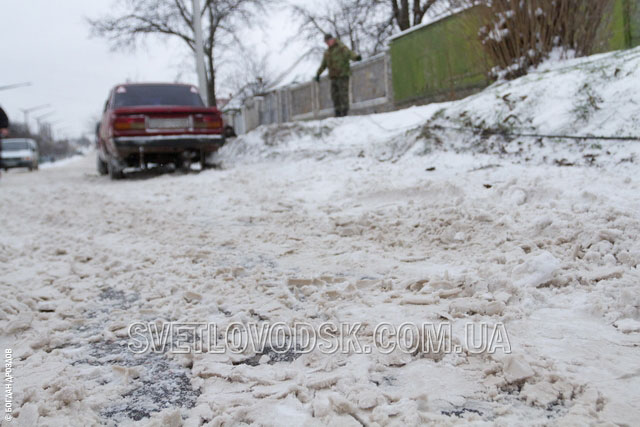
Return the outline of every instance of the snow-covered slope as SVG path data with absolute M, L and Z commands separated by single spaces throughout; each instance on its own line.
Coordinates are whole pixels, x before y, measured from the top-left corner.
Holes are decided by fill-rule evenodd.
M 566 61 L 553 61 L 515 81 L 497 83 L 480 93 L 459 101 L 411 108 L 384 114 L 267 126 L 255 130 L 226 146 L 220 154 L 220 159 L 227 164 L 273 159 L 341 157 L 350 157 L 360 154 L 383 160 L 396 160 L 407 153 L 421 155 L 436 150 L 472 151 L 478 153 L 493 153 L 517 162 L 528 161 L 567 164 L 591 164 L 627 162 L 636 157 L 640 151 L 640 48 Z M 639 141 L 579 140 L 560 138 L 513 137 L 492 136 L 492 131 L 518 135 L 634 137 Z

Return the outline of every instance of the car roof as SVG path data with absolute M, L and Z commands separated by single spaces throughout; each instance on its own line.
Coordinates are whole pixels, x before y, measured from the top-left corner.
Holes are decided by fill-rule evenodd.
M 122 86 L 126 87 L 133 86 L 176 86 L 195 87 L 195 85 L 191 84 L 182 83 L 178 83 L 156 82 L 146 82 L 144 83 L 126 83 L 115 85 L 114 88 L 122 87 Z
M 37 142 L 34 140 L 30 138 L 5 138 L 1 140 L 4 145 L 4 143 L 17 142 L 24 142 L 28 143 L 31 147 L 37 149 Z
M 30 138 L 4 138 L 3 137 L 2 142 L 23 142 L 36 143 L 35 140 L 34 140 Z

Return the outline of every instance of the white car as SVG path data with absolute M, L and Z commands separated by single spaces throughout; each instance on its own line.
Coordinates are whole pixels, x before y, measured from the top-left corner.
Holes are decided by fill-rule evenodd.
M 6 170 L 10 168 L 25 167 L 29 169 L 30 171 L 38 169 L 39 157 L 37 144 L 34 140 L 25 138 L 10 138 L 1 140 L 1 167 Z

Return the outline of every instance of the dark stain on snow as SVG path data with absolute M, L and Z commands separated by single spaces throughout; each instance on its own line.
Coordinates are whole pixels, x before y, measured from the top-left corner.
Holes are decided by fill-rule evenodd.
M 460 408 L 455 408 L 449 411 L 440 411 L 443 415 L 451 417 L 454 416 L 459 418 L 463 418 L 465 414 L 475 414 L 481 416 L 484 414 L 481 411 L 474 409 L 462 407 Z
M 149 417 L 153 413 L 169 408 L 184 408 L 188 409 L 194 407 L 200 392 L 192 388 L 187 369 L 167 360 L 162 354 L 148 354 L 143 358 L 137 360 L 140 365 L 130 365 L 139 367 L 140 377 L 134 381 L 135 387 L 121 396 L 121 401 L 103 409 L 101 413 L 104 417 L 116 420 L 121 420 L 128 418 L 136 421 Z
M 115 290 L 109 287 L 102 290 L 98 297 L 101 301 L 109 301 L 109 309 L 120 309 L 125 310 L 129 308 L 139 299 L 139 295 L 135 293 L 125 294 L 125 292 L 121 290 Z
M 267 364 L 272 365 L 279 362 L 293 362 L 302 355 L 302 350 L 293 348 L 284 347 L 279 349 L 266 345 L 262 352 L 256 354 L 249 358 L 233 362 L 233 365 L 238 365 L 245 364 L 251 366 L 258 366 L 260 363 L 260 359 L 266 354 L 269 358 Z
M 194 407 L 200 391 L 192 388 L 188 369 L 168 359 L 165 354 L 149 352 L 137 355 L 128 349 L 128 339 L 118 339 L 114 341 L 103 340 L 92 342 L 89 338 L 101 334 L 109 318 L 109 314 L 113 309 L 125 310 L 133 306 L 140 297 L 136 294 L 105 287 L 98 296 L 100 306 L 86 313 L 88 319 L 92 319 L 92 323 L 86 323 L 76 331 L 87 340 L 83 346 L 86 350 L 84 358 L 76 361 L 72 365 L 115 366 L 134 368 L 139 376 L 130 379 L 128 391 L 112 400 L 112 404 L 99 412 L 104 417 L 119 423 L 128 419 L 137 421 L 149 417 L 154 413 L 169 408 L 182 408 L 189 409 Z M 104 385 L 110 382 L 111 378 L 98 379 L 99 384 Z

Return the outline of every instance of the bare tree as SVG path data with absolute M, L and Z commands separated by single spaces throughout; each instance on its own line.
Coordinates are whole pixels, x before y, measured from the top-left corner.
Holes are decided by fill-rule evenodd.
M 394 20 L 400 30 L 403 31 L 421 23 L 430 10 L 440 0 L 412 0 L 411 2 L 408 0 L 390 0 Z
M 12 137 L 25 138 L 30 138 L 35 140 L 38 146 L 39 154 L 43 160 L 50 158 L 54 159 L 67 157 L 73 154 L 73 148 L 66 139 L 53 139 L 49 127 L 45 126 L 40 127 L 37 133 L 31 132 L 26 124 L 14 121 L 10 125 L 10 133 Z
M 265 93 L 274 81 L 274 75 L 269 64 L 269 52 L 260 53 L 254 48 L 243 45 L 239 48 L 239 55 L 235 55 L 233 59 L 226 68 L 225 79 L 229 88 L 233 91 L 232 97 L 243 101 L 254 96 L 261 95 Z
M 341 38 L 353 50 L 369 55 L 373 55 L 380 52 L 384 47 L 386 39 L 391 35 L 393 28 L 393 23 L 388 11 L 386 0 L 334 0 L 322 4 L 322 8 L 309 6 L 305 7 L 296 5 L 292 6 L 293 15 L 300 19 L 300 34 L 309 41 L 316 44 L 321 34 L 332 34 Z
M 493 71 L 494 77 L 502 76 L 508 79 L 525 75 L 529 68 L 542 62 L 548 57 L 551 51 L 557 48 L 576 56 L 584 56 L 593 53 L 596 43 L 598 30 L 608 17 L 613 0 L 529 0 L 525 2 L 518 0 L 464 0 L 467 6 L 476 6 L 473 16 L 480 19 L 481 27 L 478 33 L 484 49 L 491 61 L 496 67 Z
M 113 6 L 118 11 L 98 19 L 88 19 L 93 35 L 106 38 L 116 47 L 125 46 L 135 48 L 137 41 L 149 35 L 181 39 L 194 52 L 195 44 L 193 26 L 193 11 L 188 0 L 117 0 Z M 220 52 L 238 41 L 237 33 L 242 26 L 246 26 L 255 20 L 258 12 L 264 11 L 265 6 L 274 0 L 205 0 L 201 12 L 203 29 L 204 49 L 207 77 L 207 90 L 210 105 L 216 105 L 216 78 Z
M 295 16 L 301 19 L 301 33 L 307 40 L 317 42 L 319 33 L 330 33 L 339 35 L 354 50 L 370 55 L 376 54 L 384 49 L 386 41 L 393 33 L 396 28 L 403 31 L 421 23 L 426 16 L 447 13 L 456 0 L 334 0 L 322 3 L 324 8 L 293 5 L 292 9 Z

